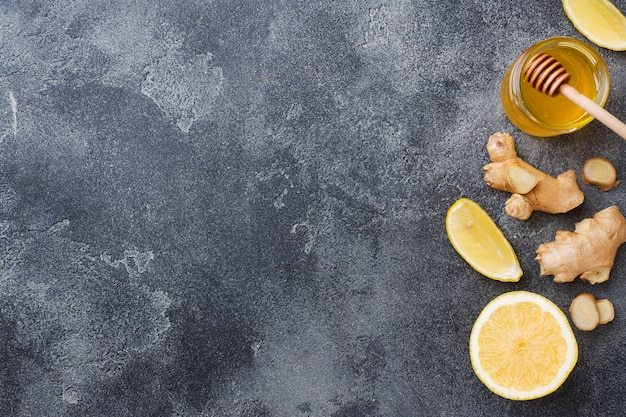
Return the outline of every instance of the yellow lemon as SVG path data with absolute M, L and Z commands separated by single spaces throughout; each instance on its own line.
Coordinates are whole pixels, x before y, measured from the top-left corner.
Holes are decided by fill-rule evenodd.
M 567 318 L 560 308 L 548 299 L 538 294 L 526 291 L 514 291 L 500 295 L 487 304 L 476 320 L 470 335 L 470 357 L 472 366 L 479 379 L 493 392 L 505 398 L 515 400 L 529 400 L 543 397 L 557 390 L 565 381 L 577 362 L 578 356 L 578 346 L 573 332 Z
M 613 50 L 620 51 L 626 50 L 626 18 L 615 5 L 608 0 L 562 0 L 563 7 L 568 17 L 578 31 L 598 46 Z
M 510 243 L 489 215 L 475 201 L 462 197 L 449 208 L 446 218 L 446 228 L 448 237 L 454 248 L 468 264 L 477 271 L 489 278 L 501 281 L 512 282 L 518 281 L 522 275 L 522 270 L 516 255 Z

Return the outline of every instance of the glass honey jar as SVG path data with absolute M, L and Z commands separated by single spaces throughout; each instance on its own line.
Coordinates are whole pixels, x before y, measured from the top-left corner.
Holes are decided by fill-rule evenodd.
M 608 70 L 604 61 L 597 51 L 587 44 L 574 38 L 554 37 L 534 44 L 521 54 L 508 68 L 503 79 L 500 92 L 503 109 L 510 121 L 519 129 L 533 136 L 547 137 L 570 133 L 583 127 L 593 120 L 592 116 L 560 94 L 555 97 L 551 97 L 533 88 L 524 78 L 523 71 L 529 60 L 538 53 L 545 53 L 555 57 L 572 76 L 568 83 L 602 107 L 608 98 L 610 83 Z

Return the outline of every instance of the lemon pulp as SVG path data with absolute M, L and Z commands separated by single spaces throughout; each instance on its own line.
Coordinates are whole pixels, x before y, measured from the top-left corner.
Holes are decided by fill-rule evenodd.
M 485 307 L 476 320 L 470 336 L 470 356 L 473 369 L 480 380 L 493 392 L 505 398 L 516 400 L 528 400 L 542 397 L 551 393 L 560 387 L 567 378 L 577 361 L 578 355 L 578 346 L 573 332 L 566 317 L 559 307 L 541 295 L 526 291 L 515 291 L 500 295 L 494 299 Z
M 446 219 L 446 226 L 448 237 L 454 248 L 469 265 L 480 273 L 492 279 L 510 282 L 518 281 L 522 275 L 522 270 L 516 255 L 510 243 L 489 215 L 475 201 L 462 197 L 449 208 Z

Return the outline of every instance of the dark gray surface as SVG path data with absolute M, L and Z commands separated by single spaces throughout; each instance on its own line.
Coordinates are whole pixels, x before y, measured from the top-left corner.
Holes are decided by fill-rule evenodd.
M 594 287 L 578 282 L 560 286 L 541 276 L 533 255 L 538 244 L 552 240 L 557 229 L 573 229 L 573 223 L 611 204 L 624 204 L 625 184 L 607 194 L 581 184 L 587 198 L 583 206 L 563 216 L 536 214 L 524 223 L 502 213 L 506 194 L 488 188 L 481 179 L 488 135 L 501 130 L 515 135 L 522 158 L 553 175 L 571 168 L 579 172 L 589 156 L 609 156 L 624 178 L 623 141 L 595 122 L 576 134 L 554 139 L 531 138 L 514 129 L 501 110 L 497 89 L 506 67 L 531 43 L 559 34 L 583 39 L 566 18 L 559 1 L 276 1 L 4 1 L 0 4 L 0 233 L 2 269 L 0 276 L 0 415 L 5 416 L 503 416 L 623 415 L 626 380 L 626 248 L 619 251 L 611 281 Z M 475 317 L 492 297 L 513 289 L 528 289 L 548 296 L 565 310 L 574 296 L 588 289 L 615 302 L 616 321 L 591 333 L 577 332 L 581 359 L 563 388 L 546 398 L 520 404 L 492 395 L 473 374 L 468 357 L 468 336 Z M 446 238 L 444 222 L 447 209 L 460 196 L 475 199 L 495 218 L 518 252 L 525 275 L 518 284 L 498 283 L 478 275 L 456 254 Z M 626 55 L 601 49 L 613 81 L 607 109 L 626 119 Z

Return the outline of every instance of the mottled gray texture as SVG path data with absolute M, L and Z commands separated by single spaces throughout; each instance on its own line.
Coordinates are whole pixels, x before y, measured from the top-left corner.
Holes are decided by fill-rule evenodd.
M 580 282 L 560 286 L 541 276 L 533 255 L 538 244 L 552 240 L 556 229 L 572 229 L 573 223 L 611 204 L 624 204 L 624 185 L 606 194 L 585 185 L 586 203 L 564 216 L 537 214 L 524 223 L 502 213 L 507 194 L 487 188 L 480 170 L 488 160 L 484 144 L 491 133 L 504 130 L 516 136 L 520 155 L 553 175 L 571 168 L 579 172 L 589 156 L 609 156 L 623 178 L 625 142 L 595 122 L 574 135 L 546 140 L 517 132 L 501 111 L 497 89 L 506 67 L 530 44 L 556 34 L 581 38 L 565 16 L 560 2 L 484 1 L 444 2 L 417 0 L 350 1 L 124 0 L 29 1 L 5 0 L 0 11 L 0 416 L 243 416 L 576 416 L 622 415 L 626 386 L 626 249 L 619 252 L 611 281 L 592 288 Z M 592 333 L 577 332 L 581 359 L 563 388 L 547 398 L 525 403 L 509 402 L 490 393 L 473 374 L 468 357 L 468 335 L 476 315 L 492 297 L 512 289 L 528 289 L 548 296 L 565 310 L 575 294 L 590 290 L 615 302 L 616 320 Z M 448 207 L 463 195 L 477 200 L 495 218 L 518 252 L 526 276 L 516 285 L 491 281 L 477 274 L 456 254 L 446 238 L 444 222 Z M 626 119 L 626 55 L 601 49 L 614 81 L 606 108 Z

